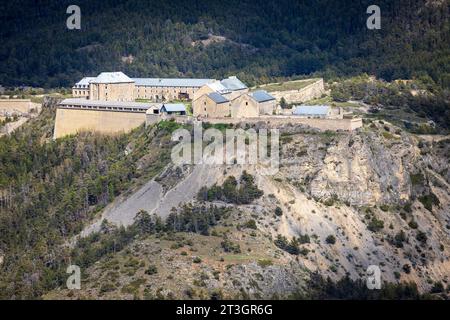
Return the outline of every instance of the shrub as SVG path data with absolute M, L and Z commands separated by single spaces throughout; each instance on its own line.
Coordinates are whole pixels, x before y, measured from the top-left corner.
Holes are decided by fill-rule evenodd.
M 328 244 L 334 244 L 336 243 L 336 239 L 334 235 L 329 235 L 328 237 L 327 235 L 326 242 Z
M 193 259 L 193 263 L 197 263 L 196 264 L 203 262 L 202 261 L 200 257 L 194 257 Z
M 145 274 L 150 275 L 157 274 L 158 272 L 157 267 L 154 265 L 150 265 L 145 272 Z
M 103 283 L 100 288 L 100 292 L 102 293 L 114 291 L 116 288 L 115 284 L 108 282 L 104 283 Z
M 405 204 L 403 208 L 405 212 L 409 213 L 413 212 L 412 211 L 411 203 L 409 202 Z
M 418 228 L 418 224 L 417 223 L 413 218 L 408 224 L 409 227 L 413 229 L 417 229 Z
M 402 268 L 405 273 L 408 274 L 411 272 L 411 266 L 408 264 L 404 264 Z
M 268 259 L 261 259 L 257 261 L 258 265 L 262 267 L 263 268 L 264 268 L 273 264 L 272 260 Z
M 418 240 L 423 246 L 427 241 L 427 236 L 424 232 L 420 231 L 419 230 L 416 236 L 416 240 Z
M 380 230 L 384 228 L 384 222 L 381 220 L 379 220 L 375 217 L 373 217 L 371 221 L 370 220 L 369 224 L 367 228 L 371 231 L 374 232 L 378 232 Z
M 410 179 L 413 186 L 422 186 L 424 184 L 425 178 L 423 174 L 422 173 L 418 173 L 416 174 L 410 174 Z
M 241 253 L 241 250 L 239 244 L 236 244 L 231 241 L 227 239 L 225 239 L 225 240 L 221 242 L 221 246 L 225 252 L 230 252 L 236 254 Z
M 430 292 L 433 293 L 440 293 L 444 292 L 444 287 L 442 283 L 443 282 L 435 282 Z
M 250 220 L 248 220 L 244 225 L 245 228 L 255 229 L 256 230 L 257 228 L 256 221 L 252 219 Z
M 275 245 L 281 249 L 289 253 L 294 255 L 298 255 L 300 253 L 299 242 L 296 238 L 292 238 L 291 241 L 288 241 L 287 238 L 281 235 L 278 235 L 274 242 Z
M 298 239 L 299 243 L 302 244 L 310 243 L 310 238 L 308 234 L 304 234 L 306 235 L 300 235 Z
M 275 215 L 278 216 L 282 216 L 283 212 L 281 208 L 278 206 L 277 206 L 275 210 Z
M 439 199 L 432 193 L 430 193 L 430 194 L 419 197 L 418 199 L 424 206 L 428 211 L 432 212 L 433 205 L 439 205 L 440 203 Z
M 400 231 L 400 232 L 395 235 L 394 239 L 394 243 L 396 247 L 401 248 L 403 247 L 403 242 L 407 241 L 406 240 L 406 236 L 403 230 Z
M 301 255 L 306 256 L 308 255 L 309 251 L 309 249 L 305 248 L 301 248 L 299 252 Z

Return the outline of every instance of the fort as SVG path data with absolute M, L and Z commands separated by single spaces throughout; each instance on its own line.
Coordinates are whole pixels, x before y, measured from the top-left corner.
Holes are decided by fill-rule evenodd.
M 352 131 L 362 126 L 362 119 L 345 118 L 341 109 L 328 106 L 298 106 L 291 109 L 282 109 L 278 103 L 281 98 L 279 91 L 275 90 L 269 92 L 261 88 L 289 88 L 289 85 L 271 84 L 251 90 L 234 75 L 222 80 L 208 79 L 160 78 L 130 78 L 121 72 L 104 72 L 95 77 L 85 77 L 74 85 L 72 89 L 73 98 L 61 101 L 57 107 L 54 135 L 54 139 L 84 131 L 94 131 L 106 134 L 125 133 L 143 124 L 149 125 L 168 119 L 182 123 L 206 122 L 232 124 L 265 122 L 270 128 L 287 124 L 303 124 L 322 130 L 337 130 Z M 284 98 L 290 100 L 316 98 L 324 93 L 323 79 L 314 79 L 300 83 L 304 87 L 291 90 L 281 90 Z M 188 108 L 185 102 L 190 102 L 192 109 Z

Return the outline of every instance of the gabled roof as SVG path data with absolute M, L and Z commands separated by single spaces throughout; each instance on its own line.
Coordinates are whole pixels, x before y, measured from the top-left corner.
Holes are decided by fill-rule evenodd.
M 235 76 L 231 76 L 227 78 L 222 80 L 221 83 L 223 86 L 232 91 L 247 89 L 248 87 Z
M 133 80 L 127 76 L 122 72 L 101 72 L 95 79 L 90 82 L 95 83 L 131 83 L 135 81 Z
M 73 86 L 76 87 L 85 87 L 89 86 L 89 83 L 93 80 L 97 78 L 95 77 L 85 77 L 83 78 Z
M 223 94 L 228 93 L 231 91 L 223 85 L 220 81 L 215 81 L 207 84 L 205 84 L 209 87 L 214 91 Z
M 296 106 L 293 112 L 294 115 L 327 115 L 330 109 L 330 106 L 322 105 L 317 105 L 313 106 Z
M 161 112 L 167 111 L 165 112 L 186 112 L 186 107 L 184 104 L 180 103 L 167 103 L 163 104 L 160 110 L 161 110 Z
M 201 87 L 205 85 L 214 81 L 214 79 L 198 79 L 192 78 L 194 79 L 184 78 L 134 78 L 133 80 L 137 86 L 141 86 L 164 87 Z
M 63 105 L 86 106 L 105 106 L 129 108 L 141 108 L 146 109 L 150 108 L 154 104 L 150 103 L 136 102 L 122 101 L 114 101 L 94 100 L 90 100 L 82 98 L 68 98 L 70 99 L 65 99 L 60 102 L 59 105 Z
M 252 97 L 252 98 L 258 102 L 263 102 L 268 101 L 275 100 L 275 98 L 264 90 L 259 90 L 248 94 Z
M 229 100 L 220 94 L 216 92 L 211 92 L 213 93 L 209 93 L 207 96 L 214 101 L 214 102 L 219 104 L 229 102 Z

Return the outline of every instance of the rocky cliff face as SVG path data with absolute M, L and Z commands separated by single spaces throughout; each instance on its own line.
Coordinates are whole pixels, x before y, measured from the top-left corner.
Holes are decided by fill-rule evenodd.
M 158 186 L 158 199 L 154 199 L 154 188 L 146 185 L 131 196 L 133 210 L 145 206 L 145 199 L 153 199 L 154 204 L 148 210 L 166 217 L 171 208 L 187 203 L 197 206 L 206 205 L 195 197 L 202 186 L 221 185 L 228 176 L 239 176 L 244 169 L 254 176 L 259 189 L 264 190 L 264 196 L 247 205 L 234 205 L 216 201 L 212 204 L 231 208 L 230 215 L 213 228 L 209 236 L 181 234 L 179 239 L 155 239 L 139 240 L 112 258 L 116 263 L 126 265 L 128 259 L 138 259 L 144 267 L 153 262 L 161 272 L 151 276 L 138 268 L 132 276 L 120 275 L 117 286 L 124 286 L 140 279 L 144 282 L 132 292 L 142 297 L 145 291 L 153 297 L 163 293 L 167 297 L 193 297 L 206 298 L 218 289 L 224 297 L 270 298 L 274 296 L 285 296 L 305 289 L 305 280 L 312 271 L 336 280 L 346 275 L 356 279 L 365 279 L 368 266 L 375 265 L 381 269 L 381 279 L 385 282 L 415 281 L 421 291 L 427 291 L 436 280 L 446 284 L 450 275 L 450 188 L 449 159 L 450 139 L 442 137 L 440 141 L 432 141 L 403 132 L 387 123 L 375 122 L 353 133 L 323 133 L 303 128 L 283 128 L 281 140 L 281 167 L 276 175 L 262 175 L 259 167 L 222 166 L 175 169 L 170 167 L 150 184 Z M 105 258 L 89 269 L 92 280 L 79 296 L 133 297 L 118 290 L 102 292 L 96 279 L 107 278 L 111 258 Z M 122 214 L 128 223 L 135 212 L 120 212 L 117 208 L 126 208 L 128 199 L 123 199 L 104 212 L 102 216 L 108 220 L 108 212 L 114 212 L 112 222 L 119 224 Z M 294 254 L 282 249 L 276 240 L 281 236 L 287 240 L 298 239 L 300 252 Z M 224 249 L 223 241 L 228 241 L 240 247 L 239 252 L 231 252 Z M 192 263 L 195 257 L 201 258 L 201 263 Z M 58 297 L 65 296 L 67 292 L 57 292 Z
M 450 273 L 448 260 L 449 254 L 449 205 L 448 168 L 449 140 L 431 143 L 397 130 L 388 124 L 375 123 L 358 132 L 349 134 L 294 135 L 283 146 L 285 165 L 280 169 L 277 196 L 287 213 L 281 220 L 276 230 L 289 237 L 304 233 L 317 235 L 318 242 L 310 247 L 317 252 L 304 262 L 312 270 L 317 269 L 332 277 L 348 273 L 355 277 L 363 276 L 366 266 L 373 264 L 381 267 L 386 281 L 415 280 L 423 290 L 433 281 L 446 281 Z M 337 243 L 331 246 L 323 242 L 329 234 L 336 235 Z

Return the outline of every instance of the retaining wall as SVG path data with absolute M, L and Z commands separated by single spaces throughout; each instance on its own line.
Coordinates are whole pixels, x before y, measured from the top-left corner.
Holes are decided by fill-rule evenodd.
M 28 113 L 33 109 L 37 109 L 39 105 L 32 102 L 28 99 L 0 99 L 0 111 L 5 111 L 9 113 L 24 113 L 24 114 Z
M 314 99 L 320 98 L 325 92 L 324 84 L 323 79 L 320 79 L 315 82 L 303 88 L 298 90 L 274 91 L 269 93 L 276 98 L 279 103 L 283 96 L 287 103 L 299 103 Z
M 228 124 L 251 123 L 258 123 L 263 122 L 267 123 L 268 127 L 274 128 L 289 124 L 295 125 L 296 124 L 302 124 L 325 131 L 327 130 L 336 131 L 340 130 L 345 131 L 351 131 L 356 129 L 362 127 L 363 123 L 361 118 L 341 119 L 311 119 L 292 116 L 260 116 L 262 117 L 246 118 L 232 118 L 228 117 L 222 118 L 208 118 L 198 119 L 200 121 L 207 122 L 213 124 Z M 172 119 L 179 123 L 192 123 L 198 120 L 189 116 L 170 116 L 162 117 L 158 115 L 148 114 L 146 120 L 146 124 L 149 125 L 156 123 L 162 120 L 168 120 Z
M 145 123 L 146 117 L 145 113 L 133 113 L 121 112 L 105 111 L 87 110 L 69 109 L 57 108 L 56 115 L 54 133 L 54 139 L 79 132 L 84 131 L 93 131 L 107 134 L 126 133 Z

